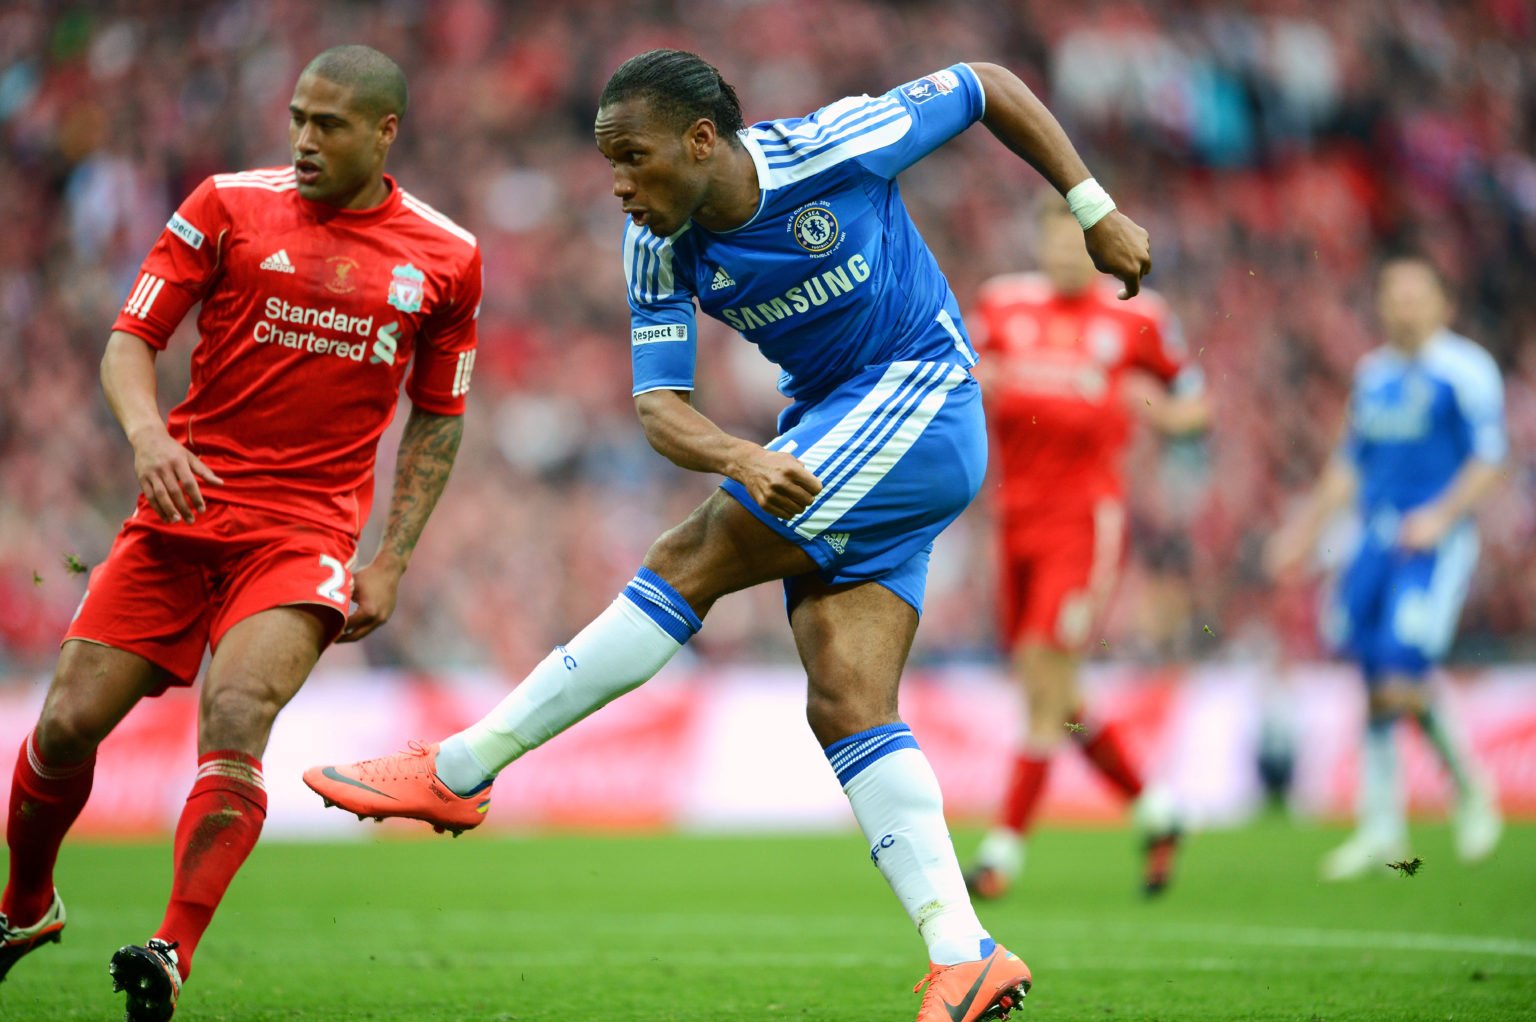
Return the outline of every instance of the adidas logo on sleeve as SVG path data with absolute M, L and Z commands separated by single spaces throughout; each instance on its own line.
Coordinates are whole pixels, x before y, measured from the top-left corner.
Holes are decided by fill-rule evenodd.
M 291 274 L 296 272 L 295 268 L 284 249 L 280 249 L 268 257 L 260 263 L 260 269 Z

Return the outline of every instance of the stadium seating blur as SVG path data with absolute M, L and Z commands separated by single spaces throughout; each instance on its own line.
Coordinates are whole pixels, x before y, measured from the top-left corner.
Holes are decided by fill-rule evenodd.
M 413 102 L 389 167 L 403 185 L 480 236 L 488 279 L 468 432 L 453 480 L 411 567 L 394 621 L 364 644 L 327 653 L 327 663 L 524 670 L 610 600 L 655 536 L 710 492 L 712 480 L 674 470 L 648 449 L 632 415 L 617 205 L 590 131 L 596 94 L 623 57 L 659 45 L 700 51 L 738 88 L 748 120 L 802 113 L 847 93 L 876 92 L 962 59 L 1012 66 L 1057 112 L 1121 207 L 1153 233 L 1156 286 L 1174 306 L 1213 389 L 1216 425 L 1207 441 L 1133 448 L 1133 558 L 1107 638 L 1119 659 L 1316 657 L 1313 591 L 1274 592 L 1257 569 L 1262 539 L 1310 482 L 1333 442 L 1351 364 L 1373 342 L 1370 284 L 1374 262 L 1401 245 L 1423 248 L 1445 268 L 1461 299 L 1456 326 L 1490 348 L 1505 371 L 1513 450 L 1509 483 L 1484 513 L 1484 554 L 1454 656 L 1464 662 L 1536 657 L 1536 74 L 1536 9 L 1522 0 L 1309 3 L 1266 0 L 1236 10 L 1216 2 L 800 0 L 366 3 L 123 1 L 81 6 L 21 0 L 0 6 L 0 644 L 0 675 L 46 670 L 82 588 L 64 556 L 99 562 L 136 492 L 129 450 L 100 397 L 95 370 L 108 328 L 146 250 L 180 198 L 210 172 L 286 163 L 286 104 L 295 75 L 314 51 L 337 42 L 367 42 L 395 56 L 408 72 Z M 987 275 L 1028 267 L 1036 176 L 977 129 L 906 174 L 901 188 L 964 305 Z M 992 656 L 992 542 L 984 499 L 942 541 L 916 655 L 928 661 Z M 727 428 L 766 440 L 779 405 L 772 368 L 718 323 L 703 329 L 699 405 Z M 774 587 L 722 601 L 694 648 L 702 658 L 780 660 L 794 657 Z M 183 393 L 192 321 L 162 360 L 162 399 Z M 380 506 L 389 481 L 398 422 L 383 445 Z

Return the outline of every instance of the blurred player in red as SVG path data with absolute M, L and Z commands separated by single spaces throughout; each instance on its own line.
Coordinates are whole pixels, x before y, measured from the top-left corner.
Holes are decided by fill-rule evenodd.
M 408 104 L 405 77 L 392 59 L 364 46 L 344 46 L 322 52 L 300 74 L 290 106 L 291 166 L 209 177 L 180 205 L 146 258 L 108 340 L 100 374 L 107 401 L 131 444 L 142 495 L 104 563 L 97 567 L 66 639 L 39 719 L 17 758 L 8 816 L 9 877 L 0 906 L 0 978 L 25 953 L 60 936 L 66 913 L 52 879 L 58 848 L 89 796 L 97 746 L 140 699 L 194 683 L 206 649 L 213 650 L 199 706 L 197 775 L 175 833 L 173 885 L 165 918 L 144 945 L 123 946 L 110 961 L 116 989 L 126 990 L 129 1022 L 170 1018 L 197 945 L 232 878 L 257 840 L 267 808 L 260 760 L 277 713 L 294 696 L 328 643 L 358 640 L 389 620 L 403 572 L 455 459 L 475 349 L 482 265 L 475 237 L 400 188 L 382 169 Z M 371 508 L 377 442 L 394 414 L 402 381 L 413 405 L 402 438 L 387 524 L 374 559 L 353 574 L 357 540 Z M 155 359 L 185 315 L 201 302 L 188 394 L 163 422 L 157 405 Z
M 1167 435 L 1203 430 L 1208 414 L 1198 369 L 1187 364 L 1177 325 L 1158 296 L 1145 290 L 1134 302 L 1117 301 L 1114 289 L 1100 286 L 1078 224 L 1066 205 L 1052 196 L 1039 208 L 1038 273 L 1003 275 L 984 283 L 971 321 L 984 357 L 978 369 L 987 397 L 998 483 L 995 502 L 1000 528 L 1000 632 L 1026 696 L 1027 722 L 995 828 L 987 835 L 966 878 L 974 894 L 986 898 L 1002 896 L 1023 867 L 1025 840 L 1045 789 L 1052 758 L 1070 735 L 1108 782 L 1135 807 L 1147 839 L 1146 890 L 1154 894 L 1166 884 L 1178 833 L 1172 805 L 1164 792 L 1145 790 L 1116 725 L 1085 720 L 1078 680 L 1083 650 L 1097 630 L 1119 574 L 1126 528 L 1122 459 L 1135 413 Z

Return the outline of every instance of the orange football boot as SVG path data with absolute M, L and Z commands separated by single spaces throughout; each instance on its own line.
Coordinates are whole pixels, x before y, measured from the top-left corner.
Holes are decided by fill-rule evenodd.
M 1144 845 L 1145 859 L 1143 890 L 1146 896 L 1153 897 L 1163 893 L 1171 881 L 1174 860 L 1181 837 L 1180 829 L 1174 829 L 1147 838 Z
M 979 960 L 947 966 L 932 964 L 929 974 L 912 989 L 915 993 L 927 984 L 915 1022 L 995 1022 L 1006 1019 L 1013 1009 L 1020 1007 L 1032 983 L 1030 970 L 1022 960 L 995 942 L 991 953 Z
M 1007 894 L 1012 885 L 1012 881 L 1009 875 L 997 867 L 985 865 L 977 865 L 963 874 L 967 889 L 974 899 L 989 901 L 1000 899 Z
M 302 780 L 330 806 L 337 806 L 358 815 L 359 819 L 395 817 L 419 820 L 431 824 L 438 833 L 449 831 L 456 836 L 481 824 L 489 808 L 491 792 L 489 785 L 469 796 L 460 796 L 438 779 L 435 768 L 439 745 L 412 741 L 404 752 L 340 766 L 313 767 L 305 771 Z

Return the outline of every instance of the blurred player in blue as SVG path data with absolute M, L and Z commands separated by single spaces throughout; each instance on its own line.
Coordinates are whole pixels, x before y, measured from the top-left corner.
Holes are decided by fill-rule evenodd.
M 1265 558 L 1273 576 L 1291 577 L 1310 559 L 1326 526 L 1353 501 L 1359 522 L 1358 546 L 1337 581 L 1323 623 L 1329 639 L 1359 664 L 1368 690 L 1368 718 L 1362 753 L 1357 831 L 1322 862 L 1326 879 L 1344 879 L 1377 870 L 1408 853 L 1406 815 L 1394 736 L 1395 723 L 1404 715 L 1415 718 L 1446 766 L 1455 786 L 1455 842 L 1464 861 L 1477 861 L 1492 853 L 1503 828 L 1491 782 L 1478 770 L 1440 707 L 1432 701 L 1428 680 L 1451 643 L 1478 554 L 1478 539 L 1471 513 L 1499 483 L 1508 446 L 1504 422 L 1502 380 L 1494 360 L 1482 347 L 1448 329 L 1451 305 L 1438 271 L 1421 257 L 1403 257 L 1386 262 L 1379 275 L 1376 304 L 1388 343 L 1363 357 L 1356 369 L 1342 443 L 1298 515 L 1272 537 Z
M 1030 986 L 1029 969 L 990 938 L 972 909 L 947 831 L 938 781 L 897 709 L 898 684 L 919 617 L 932 541 L 970 502 L 984 477 L 986 437 L 978 385 L 969 370 L 976 358 L 954 296 L 900 199 L 896 175 L 979 120 L 1068 198 L 1097 267 L 1120 279 L 1129 298 L 1151 266 L 1147 233 L 1115 210 L 1052 115 L 1013 73 L 992 64 L 957 64 L 877 95 L 845 98 L 806 116 L 745 126 L 735 92 L 711 65 L 691 53 L 657 49 L 621 65 L 602 92 L 594 131 L 626 216 L 621 248 L 632 314 L 633 392 L 651 446 L 681 467 L 726 476 L 722 488 L 652 546 L 639 571 L 606 612 L 544 660 L 504 702 L 465 732 L 400 755 L 306 772 L 306 781 L 330 801 L 361 814 L 408 816 L 458 831 L 478 823 L 492 778 L 513 760 L 655 674 L 696 631 L 717 598 L 762 582 L 784 579 L 790 623 L 808 678 L 808 718 L 868 840 L 869 852 L 925 940 L 932 965 L 918 1018 L 945 1022 L 1004 1017 Z M 793 400 L 766 446 L 726 434 L 693 406 L 697 306 L 732 326 L 782 369 L 780 390 Z M 991 722 L 977 720 L 978 740 L 985 740 Z

